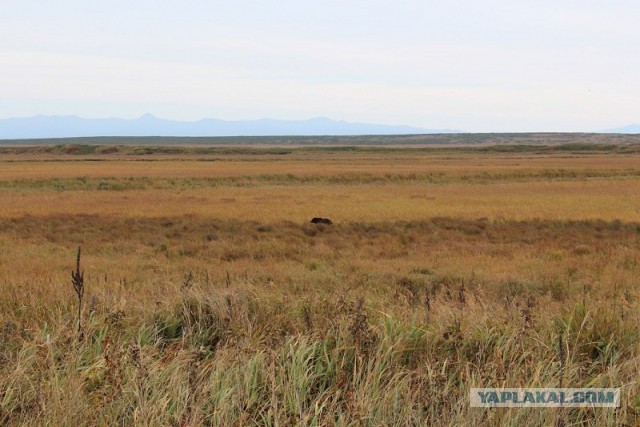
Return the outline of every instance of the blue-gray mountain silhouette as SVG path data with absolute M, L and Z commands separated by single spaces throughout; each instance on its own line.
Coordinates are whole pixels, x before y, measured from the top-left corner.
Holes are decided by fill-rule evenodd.
M 615 128 L 607 129 L 600 132 L 604 133 L 613 133 L 632 134 L 636 134 L 640 133 L 640 124 L 632 124 L 627 126 Z
M 52 138 L 109 136 L 177 136 L 190 137 L 213 136 L 293 136 L 338 135 L 375 135 L 457 133 L 462 132 L 448 129 L 425 129 L 408 126 L 397 126 L 347 122 L 321 118 L 297 121 L 268 119 L 229 121 L 210 118 L 188 122 L 160 119 L 150 114 L 146 114 L 136 119 L 121 119 L 117 118 L 101 119 L 86 119 L 75 116 L 49 116 L 41 115 L 25 118 L 0 119 L 0 139 Z

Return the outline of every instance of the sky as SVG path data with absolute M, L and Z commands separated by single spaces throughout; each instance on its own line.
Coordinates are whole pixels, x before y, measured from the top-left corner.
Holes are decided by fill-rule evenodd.
M 171 1 L 125 0 L 82 1 L 0 0 L 0 118 L 25 117 L 39 114 L 133 118 L 149 113 L 166 119 L 193 120 L 209 117 L 229 120 L 269 118 L 294 120 L 321 117 L 357 122 L 414 126 L 431 129 L 455 129 L 473 132 L 593 131 L 640 122 L 640 2 L 617 0 L 488 0 L 480 1 L 340 0 L 217 1 L 193 0 Z

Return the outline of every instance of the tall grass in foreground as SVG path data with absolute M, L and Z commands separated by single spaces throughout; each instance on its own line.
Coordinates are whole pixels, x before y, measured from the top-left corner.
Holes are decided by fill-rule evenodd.
M 436 218 L 424 221 L 352 222 L 330 226 L 281 222 L 251 222 L 180 216 L 158 218 L 51 215 L 44 217 L 22 217 L 0 223 L 0 425 L 282 425 L 637 425 L 640 421 L 640 313 L 638 280 L 640 248 L 640 225 L 618 221 L 501 221 Z M 622 387 L 622 406 L 617 409 L 471 409 L 468 400 L 469 387 Z M 81 337 L 77 330 L 78 297 L 69 285 L 69 267 L 75 263 L 75 277 L 83 277 Z M 81 267 L 75 248 L 83 246 Z
M 273 288 L 236 277 L 228 286 L 222 273 L 217 283 L 206 284 L 201 278 L 191 277 L 189 287 L 180 282 L 165 288 L 165 298 L 154 305 L 126 304 L 116 307 L 96 302 L 86 315 L 83 339 L 76 340 L 71 301 L 35 302 L 36 306 L 5 300 L 0 335 L 0 420 L 1 424 L 44 425 L 461 425 L 637 425 L 640 419 L 638 306 L 616 299 L 566 303 L 557 310 L 546 309 L 549 295 L 521 285 L 506 285 L 507 299 L 486 297 L 488 286 L 469 276 L 464 284 L 435 277 L 423 283 L 406 282 L 397 284 L 408 298 L 399 315 L 392 316 L 370 306 L 367 298 L 358 297 L 347 290 L 300 299 L 290 297 L 284 288 Z M 468 404 L 468 390 L 473 386 L 580 387 L 623 387 L 621 409 L 471 409 Z

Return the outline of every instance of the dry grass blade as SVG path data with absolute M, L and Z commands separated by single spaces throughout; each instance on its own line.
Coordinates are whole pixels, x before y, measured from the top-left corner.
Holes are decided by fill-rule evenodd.
M 80 269 L 81 253 L 81 249 L 82 248 L 78 247 L 76 263 L 76 267 L 75 271 L 71 271 L 71 275 L 73 288 L 75 292 L 78 299 L 77 329 L 78 335 L 81 336 L 81 322 L 82 306 L 84 295 L 85 288 L 84 283 L 84 271 Z

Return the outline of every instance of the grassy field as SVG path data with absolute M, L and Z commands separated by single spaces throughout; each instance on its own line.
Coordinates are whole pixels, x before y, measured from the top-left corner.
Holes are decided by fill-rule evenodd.
M 640 421 L 640 197 L 640 154 L 629 144 L 609 146 L 523 146 L 438 148 L 418 147 L 147 147 L 75 146 L 2 148 L 0 162 L 0 425 L 281 425 L 638 425 Z M 622 387 L 622 407 L 615 409 L 470 409 L 469 387 L 560 387 Z M 80 317 L 71 278 L 80 246 L 83 295 Z M 313 216 L 331 217 L 334 226 L 309 224 Z

